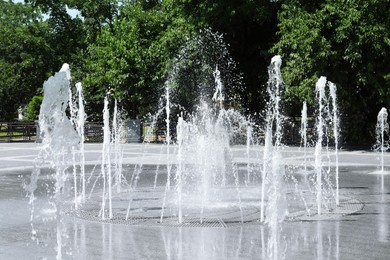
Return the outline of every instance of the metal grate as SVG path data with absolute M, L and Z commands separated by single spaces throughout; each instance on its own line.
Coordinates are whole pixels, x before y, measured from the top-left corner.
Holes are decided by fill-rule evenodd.
M 251 211 L 247 212 L 243 217 L 244 222 L 241 222 L 241 213 L 237 212 L 229 213 L 226 218 L 218 217 L 211 217 L 207 216 L 202 218 L 200 216 L 188 217 L 184 217 L 182 223 L 179 224 L 178 217 L 174 216 L 163 217 L 163 222 L 160 222 L 160 217 L 137 216 L 133 215 L 126 219 L 126 215 L 122 213 L 115 213 L 111 219 L 107 218 L 103 219 L 99 210 L 91 209 L 93 210 L 82 210 L 74 211 L 70 210 L 66 211 L 66 216 L 75 217 L 83 220 L 102 223 L 125 225 L 136 225 L 159 226 L 182 227 L 212 227 L 223 228 L 255 222 L 257 223 L 258 218 L 258 214 L 255 214 Z M 108 216 L 107 212 L 104 216 Z
M 67 210 L 66 215 L 76 217 L 85 220 L 95 222 L 109 223 L 113 224 L 128 225 L 136 225 L 148 221 L 150 218 L 130 216 L 127 220 L 125 215 L 123 214 L 115 214 L 112 219 L 107 218 L 103 219 L 99 210 L 90 210 L 88 211 L 84 210 L 80 210 L 78 211 L 68 211 Z M 108 212 L 106 212 L 104 216 L 108 216 Z
M 329 203 L 324 207 L 322 208 L 323 212 L 319 216 L 317 213 L 317 209 L 313 208 L 309 211 L 313 213 L 309 215 L 307 211 L 301 211 L 290 213 L 289 218 L 291 220 L 306 221 L 329 220 L 339 218 L 343 216 L 350 215 L 362 210 L 364 207 L 364 203 L 356 199 L 348 198 L 344 198 L 340 200 L 338 207 L 335 202 Z
M 101 211 L 95 207 L 81 209 L 76 211 L 68 208 L 65 212 L 68 216 L 74 217 L 88 221 L 111 224 L 125 225 L 158 226 L 181 227 L 208 227 L 223 228 L 240 226 L 245 225 L 259 225 L 260 209 L 257 207 L 248 207 L 240 209 L 236 208 L 225 208 L 205 213 L 202 217 L 199 212 L 192 211 L 189 215 L 183 216 L 183 220 L 180 224 L 177 215 L 169 215 L 164 216 L 163 221 L 160 221 L 160 214 L 161 208 L 149 206 L 151 207 L 135 208 L 127 220 L 125 212 L 121 209 L 116 208 L 111 219 L 107 218 L 109 212 L 105 211 L 105 219 L 102 219 Z M 316 214 L 318 208 L 312 208 L 309 210 L 302 210 L 290 213 L 286 221 L 310 221 L 327 220 L 339 218 L 343 216 L 355 213 L 363 209 L 364 204 L 358 200 L 346 197 L 342 197 L 337 207 L 334 201 L 323 205 L 323 210 L 321 215 Z

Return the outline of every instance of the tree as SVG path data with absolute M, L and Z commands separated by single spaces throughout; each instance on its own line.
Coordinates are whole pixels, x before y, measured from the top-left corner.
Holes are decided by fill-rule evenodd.
M 83 21 L 81 17 L 72 17 L 68 12 L 68 8 L 76 8 L 82 5 L 84 1 L 72 0 L 59 1 L 55 0 L 26 0 L 24 1 L 34 8 L 34 10 L 39 10 L 47 15 L 48 34 L 46 40 L 48 45 L 52 48 L 54 54 L 54 63 L 51 67 L 53 73 L 57 71 L 61 67 L 63 63 L 69 63 L 71 66 L 73 71 L 81 67 L 83 55 L 88 43 L 87 40 L 89 33 L 86 29 L 86 26 L 88 19 Z
M 344 138 L 346 142 L 358 144 L 369 144 L 373 142 L 373 129 L 375 125 L 376 115 L 382 106 L 388 107 L 390 103 L 390 70 L 388 66 L 390 59 L 390 19 L 386 12 L 390 7 L 390 2 L 385 0 L 366 1 L 362 0 L 338 1 L 315 1 L 309 3 L 297 0 L 285 1 L 279 14 L 279 40 L 273 49 L 284 55 L 285 65 L 283 71 L 286 84 L 286 90 L 291 107 L 292 114 L 299 112 L 298 108 L 303 100 L 313 101 L 314 82 L 319 76 L 324 75 L 338 86 L 338 93 L 344 128 Z
M 0 120 L 13 120 L 16 116 L 16 112 L 19 106 L 26 104 L 35 93 L 36 89 L 40 87 L 50 71 L 52 54 L 50 46 L 46 42 L 48 24 L 42 20 L 41 13 L 30 6 L 26 4 L 1 1 L 0 4 L 0 98 Z
M 112 25 L 104 25 L 97 38 L 96 43 L 90 46 L 88 50 L 89 55 L 86 61 L 86 73 L 85 84 L 89 97 L 88 103 L 95 106 L 92 110 L 98 115 L 101 109 L 101 103 L 105 94 L 110 91 L 112 95 L 120 100 L 123 107 L 132 118 L 141 117 L 147 113 L 155 110 L 162 89 L 173 59 L 178 49 L 186 40 L 192 32 L 191 26 L 180 19 L 170 19 L 164 5 L 158 1 L 136 1 L 124 4 L 120 8 L 120 16 L 115 18 Z
M 244 87 L 237 91 L 241 100 L 240 102 L 242 106 L 248 108 L 248 112 L 259 112 L 264 108 L 267 77 L 267 68 L 273 54 L 268 52 L 276 40 L 275 34 L 277 29 L 277 14 L 280 4 L 276 1 L 263 0 L 257 1 L 246 0 L 242 1 L 210 0 L 201 1 L 187 0 L 181 0 L 177 1 L 166 1 L 178 16 L 179 15 L 198 30 L 208 28 L 215 32 L 222 33 L 227 44 L 229 51 L 237 65 L 238 70 L 242 73 Z
M 112 22 L 103 25 L 95 43 L 89 47 L 88 54 L 86 87 L 93 97 L 90 103 L 98 104 L 109 88 L 116 96 L 121 98 L 125 107 L 133 117 L 142 115 L 153 110 L 151 104 L 156 104 L 169 73 L 173 66 L 172 63 L 182 47 L 202 31 L 209 30 L 223 34 L 228 46 L 229 51 L 237 62 L 237 74 L 242 73 L 245 87 L 235 89 L 238 93 L 236 101 L 240 100 L 242 107 L 248 107 L 251 112 L 259 111 L 263 108 L 264 100 L 265 84 L 267 80 L 267 69 L 271 56 L 267 51 L 275 40 L 276 22 L 276 14 L 279 4 L 265 0 L 260 2 L 246 1 L 237 2 L 215 1 L 151 1 L 139 0 L 125 2 L 119 8 L 120 10 Z M 97 106 L 94 110 L 99 111 Z

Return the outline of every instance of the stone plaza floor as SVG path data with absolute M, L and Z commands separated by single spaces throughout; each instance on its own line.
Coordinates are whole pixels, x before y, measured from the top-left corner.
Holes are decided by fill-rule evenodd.
M 216 226 L 150 225 L 128 225 L 91 221 L 71 215 L 64 215 L 60 226 L 54 219 L 53 212 L 38 202 L 35 209 L 39 219 L 34 219 L 33 224 L 38 233 L 37 239 L 32 240 L 31 214 L 24 185 L 28 183 L 38 151 L 38 145 L 34 143 L 0 143 L 0 259 L 53 259 L 58 258 L 58 245 L 60 241 L 62 259 L 270 259 L 267 249 L 270 231 L 266 224 L 258 223 Z M 277 259 L 390 259 L 390 175 L 369 174 L 376 170 L 379 162 L 377 153 L 366 151 L 346 151 L 339 151 L 340 196 L 351 199 L 351 205 L 357 205 L 357 209 L 346 214 L 329 214 L 321 218 L 315 216 L 307 218 L 298 217 L 286 219 L 281 225 Z M 123 164 L 132 165 L 138 164 L 147 165 L 164 164 L 166 157 L 166 146 L 157 144 L 124 144 Z M 234 161 L 241 165 L 258 160 L 262 152 L 261 147 L 256 147 L 249 159 L 244 146 L 233 146 L 232 150 Z M 285 147 L 282 152 L 285 164 L 299 166 L 303 164 L 303 150 L 296 147 Z M 101 163 L 101 144 L 86 144 L 86 161 L 90 168 Z M 390 170 L 390 155 L 385 154 L 385 167 Z M 43 184 L 50 184 L 50 176 L 42 174 Z M 309 149 L 308 154 L 312 163 L 314 153 L 313 149 Z M 143 186 L 153 186 L 152 181 L 146 181 Z M 48 195 L 38 191 L 38 197 L 43 198 Z

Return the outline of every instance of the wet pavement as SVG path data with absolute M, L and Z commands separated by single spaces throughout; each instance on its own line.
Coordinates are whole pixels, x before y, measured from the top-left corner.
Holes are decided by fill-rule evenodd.
M 272 258 L 267 248 L 272 234 L 267 225 L 254 222 L 247 224 L 215 227 L 211 226 L 134 225 L 118 224 L 110 224 L 64 214 L 59 222 L 49 202 L 51 195 L 45 192 L 45 187 L 53 184 L 50 175 L 43 173 L 38 187 L 33 222 L 30 221 L 30 209 L 23 185 L 28 183 L 33 165 L 38 152 L 37 145 L 32 143 L 0 144 L 0 259 L 58 259 L 60 250 L 62 259 L 267 259 Z M 280 234 L 278 242 L 278 257 L 273 259 L 389 259 L 390 253 L 390 175 L 369 174 L 375 170 L 378 163 L 377 154 L 365 151 L 339 151 L 340 173 L 340 194 L 342 198 L 354 199 L 355 203 L 363 206 L 350 214 L 329 214 L 325 217 L 299 218 L 289 218 L 281 224 Z M 125 144 L 124 149 L 124 164 L 142 163 L 146 165 L 163 164 L 166 158 L 164 145 Z M 242 166 L 248 162 L 255 162 L 262 154 L 261 148 L 252 148 L 248 159 L 245 146 L 235 146 L 233 150 L 234 160 Z M 283 151 L 286 164 L 298 166 L 304 162 L 303 151 L 298 148 L 286 147 Z M 86 144 L 86 158 L 91 170 L 101 160 L 101 144 Z M 142 188 L 153 186 L 153 180 L 146 178 Z M 385 166 L 390 168 L 390 156 L 386 155 Z M 31 240 L 33 227 L 37 232 L 35 240 Z M 241 184 L 244 191 L 246 185 Z

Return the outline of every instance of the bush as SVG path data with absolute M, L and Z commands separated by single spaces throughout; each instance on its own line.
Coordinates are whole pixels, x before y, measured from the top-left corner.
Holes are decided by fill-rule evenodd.
M 42 96 L 34 96 L 29 103 L 27 109 L 26 116 L 26 120 L 31 121 L 38 119 L 40 108 L 43 98 Z

